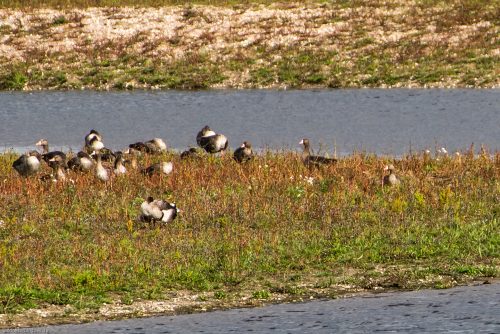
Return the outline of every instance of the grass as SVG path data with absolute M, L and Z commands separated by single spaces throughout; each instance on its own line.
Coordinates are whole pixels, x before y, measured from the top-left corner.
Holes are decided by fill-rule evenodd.
M 205 157 L 200 161 L 182 161 L 172 152 L 163 157 L 144 157 L 142 165 L 165 158 L 174 161 L 175 169 L 172 176 L 147 178 L 135 171 L 124 177 L 116 177 L 109 185 L 98 182 L 94 175 L 70 174 L 75 183 L 55 184 L 42 182 L 37 178 L 21 179 L 10 166 L 17 155 L 6 153 L 0 156 L 0 300 L 0 313 L 14 313 L 48 304 L 71 305 L 76 308 L 97 308 L 119 296 L 125 305 L 140 299 L 161 299 L 174 289 L 213 293 L 214 300 L 223 301 L 233 299 L 247 292 L 252 300 L 265 300 L 279 293 L 298 295 L 321 291 L 324 295 L 340 283 L 362 288 L 388 287 L 413 288 L 425 286 L 446 287 L 471 278 L 499 276 L 500 216 L 500 155 L 475 157 L 466 152 L 460 160 L 445 157 L 439 160 L 419 155 L 410 155 L 398 160 L 370 155 L 356 154 L 342 158 L 336 166 L 317 170 L 307 170 L 294 152 L 265 153 L 246 165 L 238 165 L 228 157 Z M 175 201 L 182 212 L 175 222 L 165 227 L 144 227 L 135 221 L 140 203 L 149 195 Z M 402 182 L 400 188 L 381 187 L 382 167 L 389 162 L 395 165 Z
M 243 1 L 201 1 L 197 2 L 153 1 L 134 2 L 135 8 L 121 8 L 131 2 L 114 0 L 98 2 L 103 8 L 90 11 L 74 9 L 96 5 L 96 1 L 43 1 L 44 6 L 60 8 L 53 12 L 40 10 L 41 2 L 29 2 L 34 8 L 29 8 L 26 1 L 0 1 L 0 15 L 6 19 L 0 26 L 5 45 L 0 54 L 0 90 L 70 89 L 134 89 L 279 88 L 331 87 L 336 88 L 372 87 L 499 87 L 498 27 L 500 23 L 497 1 L 468 0 L 442 1 L 419 1 L 413 4 L 402 2 L 358 1 L 312 2 L 305 4 L 263 2 L 267 7 L 252 6 Z M 104 36 L 91 25 L 95 21 L 107 23 L 112 37 Z M 189 5 L 159 9 L 138 7 L 185 4 L 220 5 L 228 8 Z M 132 19 L 141 15 L 148 19 L 138 23 Z M 11 8 L 19 8 L 15 19 L 8 20 L 14 13 Z M 123 32 L 125 26 L 131 33 Z

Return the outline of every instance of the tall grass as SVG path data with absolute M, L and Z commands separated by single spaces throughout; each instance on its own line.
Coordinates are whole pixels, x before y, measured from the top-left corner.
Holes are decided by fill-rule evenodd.
M 342 158 L 336 166 L 315 170 L 305 168 L 295 153 L 266 153 L 245 165 L 238 165 L 228 157 L 205 157 L 199 161 L 182 161 L 170 152 L 166 157 L 173 160 L 175 169 L 172 176 L 147 178 L 134 171 L 107 184 L 100 183 L 93 174 L 70 174 L 73 181 L 62 184 L 43 183 L 37 178 L 22 179 L 9 167 L 16 156 L 9 154 L 0 155 L 0 312 L 13 312 L 45 303 L 66 304 L 83 307 L 96 306 L 109 299 L 109 293 L 145 298 L 159 298 L 169 289 L 216 291 L 220 297 L 227 291 L 255 290 L 256 298 L 274 291 L 293 291 L 306 277 L 315 276 L 323 288 L 347 280 L 346 267 L 358 270 L 360 277 L 350 277 L 350 282 L 365 287 L 373 286 L 370 275 L 382 277 L 385 284 L 407 287 L 417 280 L 422 284 L 429 275 L 456 278 L 498 275 L 500 234 L 500 154 L 493 158 L 464 155 L 461 161 L 445 157 L 438 160 L 418 155 L 408 156 L 399 160 L 360 154 Z M 168 226 L 142 226 L 135 221 L 140 203 L 149 195 L 174 201 L 182 211 L 177 219 Z M 395 165 L 403 185 L 393 188 L 382 187 L 383 167 L 389 161 Z M 161 157 L 146 157 L 140 162 L 145 165 Z M 400 268 L 395 271 L 374 271 L 374 268 Z

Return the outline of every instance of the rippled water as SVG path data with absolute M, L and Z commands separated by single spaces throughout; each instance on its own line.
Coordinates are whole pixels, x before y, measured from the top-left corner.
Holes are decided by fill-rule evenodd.
M 499 283 L 439 290 L 429 290 L 398 293 L 384 293 L 344 299 L 293 304 L 284 304 L 252 309 L 237 309 L 190 315 L 165 316 L 117 321 L 101 321 L 80 325 L 68 325 L 12 330 L 5 332 L 0 329 L 0 333 L 49 333 L 100 334 L 123 333 L 148 334 L 175 333 L 242 333 L 246 332 L 265 333 L 370 333 L 378 332 L 401 333 L 500 333 L 500 294 Z
M 11 148 L 21 151 L 32 146 L 39 138 L 46 137 L 53 148 L 81 148 L 85 134 L 93 127 L 104 135 L 105 145 L 113 149 L 121 149 L 132 142 L 158 137 L 164 138 L 169 146 L 179 150 L 194 144 L 197 131 L 206 124 L 229 137 L 231 147 L 235 148 L 244 140 L 249 140 L 257 147 L 297 149 L 301 137 L 309 137 L 314 148 L 332 150 L 335 142 L 339 153 L 343 154 L 358 150 L 387 154 L 402 154 L 412 149 L 447 147 L 449 151 L 468 148 L 471 143 L 487 145 L 491 149 L 500 149 L 500 90 L 452 90 L 365 89 L 359 90 L 312 90 L 278 91 L 274 90 L 174 91 L 93 92 L 89 91 L 67 92 L 0 92 L 0 150 Z

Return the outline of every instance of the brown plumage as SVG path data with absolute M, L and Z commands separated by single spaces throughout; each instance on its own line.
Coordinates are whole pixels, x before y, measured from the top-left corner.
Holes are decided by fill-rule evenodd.
M 251 143 L 247 141 L 244 141 L 242 145 L 236 150 L 235 151 L 233 156 L 234 160 L 240 163 L 242 163 L 251 160 L 253 157 L 253 152 Z
M 302 160 L 305 165 L 309 167 L 315 166 L 318 167 L 322 165 L 333 164 L 337 162 L 337 160 L 333 158 L 328 158 L 320 156 L 311 155 L 310 152 L 310 144 L 308 139 L 304 138 L 300 142 L 304 147 L 302 155 Z

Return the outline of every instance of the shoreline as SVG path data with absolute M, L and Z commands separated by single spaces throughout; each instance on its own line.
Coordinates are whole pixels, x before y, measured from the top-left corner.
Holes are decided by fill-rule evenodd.
M 69 305 L 64 306 L 48 305 L 44 308 L 31 309 L 21 313 L 13 315 L 0 314 L 0 330 L 10 329 L 43 328 L 47 326 L 53 326 L 71 324 L 81 324 L 99 321 L 108 321 L 145 318 L 160 316 L 170 316 L 205 313 L 224 310 L 264 307 L 277 304 L 296 303 L 305 303 L 316 300 L 330 300 L 352 298 L 383 293 L 400 293 L 409 291 L 430 290 L 443 290 L 460 286 L 475 286 L 483 284 L 500 284 L 499 278 L 485 277 L 468 278 L 461 281 L 449 282 L 447 286 L 426 285 L 410 288 L 374 286 L 370 288 L 353 287 L 338 287 L 329 291 L 314 291 L 298 296 L 274 293 L 271 297 L 264 299 L 256 299 L 249 295 L 237 300 L 226 302 L 217 299 L 205 293 L 198 294 L 181 291 L 174 292 L 183 296 L 171 299 L 138 301 L 123 304 L 118 298 L 109 304 L 104 304 L 98 311 L 92 310 L 81 310 L 73 314 Z

